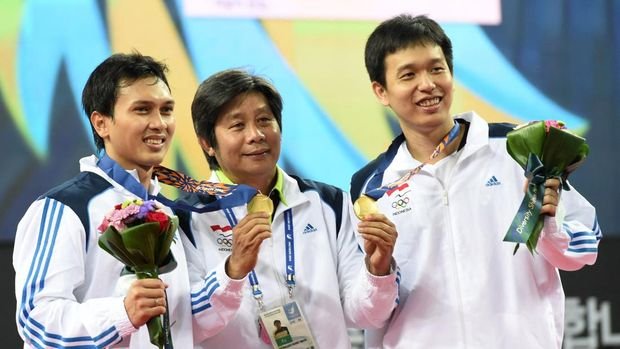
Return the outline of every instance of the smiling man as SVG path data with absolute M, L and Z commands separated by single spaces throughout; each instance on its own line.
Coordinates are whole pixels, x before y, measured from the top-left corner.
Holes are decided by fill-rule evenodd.
M 396 304 L 396 274 L 391 255 L 397 233 L 390 221 L 380 214 L 367 217 L 355 228 L 350 199 L 346 193 L 330 185 L 290 176 L 277 166 L 281 148 L 282 102 L 279 92 L 266 80 L 241 70 L 226 70 L 213 75 L 199 86 L 192 104 L 192 117 L 198 138 L 212 170 L 211 181 L 251 185 L 272 199 L 275 208 L 273 212 L 248 213 L 245 207 L 229 210 L 221 220 L 201 214 L 192 213 L 191 222 L 181 222 L 195 238 L 197 247 L 216 276 L 218 285 L 231 290 L 228 303 L 235 304 L 237 299 L 243 301 L 234 318 L 219 334 L 202 342 L 203 348 L 270 348 L 274 337 L 269 329 L 275 319 L 287 317 L 291 337 L 298 348 L 350 348 L 347 326 L 375 328 L 384 325 Z M 356 229 L 364 239 L 365 256 L 359 248 L 355 236 Z
M 393 256 L 401 267 L 400 304 L 385 330 L 368 331 L 367 348 L 560 348 L 563 334 L 564 296 L 557 268 L 573 271 L 596 261 L 600 232 L 593 207 L 573 189 L 559 194 L 559 179 L 547 179 L 541 214 L 545 215 L 544 226 L 538 245 L 538 253 L 531 255 L 524 246 L 513 255 L 514 245 L 502 241 L 524 195 L 523 188 L 526 179 L 521 168 L 507 153 L 505 134 L 513 128 L 503 124 L 489 124 L 473 111 L 454 116 L 450 112 L 454 89 L 451 41 L 437 23 L 424 16 L 401 15 L 381 23 L 370 36 L 366 44 L 365 59 L 373 90 L 379 102 L 396 113 L 402 132 L 386 151 L 353 176 L 351 191 L 353 199 L 365 193 L 378 197 L 377 205 L 395 224 L 400 234 Z
M 190 281 L 183 243 L 172 243 L 171 250 L 177 266 L 171 271 L 160 275 L 160 279 L 135 280 L 124 294 L 117 286 L 125 265 L 97 246 L 98 236 L 97 228 L 106 214 L 119 204 L 129 200 L 154 198 L 160 191 L 158 181 L 152 178 L 153 168 L 161 163 L 172 141 L 175 129 L 174 103 L 165 73 L 168 68 L 152 58 L 136 54 L 114 54 L 100 64 L 91 74 L 83 90 L 82 99 L 84 110 L 90 121 L 95 143 L 101 153 L 80 159 L 80 174 L 46 193 L 32 203 L 17 227 L 13 259 L 17 305 L 17 326 L 26 348 L 100 348 L 112 346 L 116 348 L 153 348 L 145 322 L 153 317 L 168 313 L 171 325 L 171 338 L 177 348 L 193 348 L 194 320 L 204 323 L 201 310 L 192 311 Z M 185 239 L 175 231 L 176 242 Z M 204 282 L 198 281 L 196 289 L 202 288 Z

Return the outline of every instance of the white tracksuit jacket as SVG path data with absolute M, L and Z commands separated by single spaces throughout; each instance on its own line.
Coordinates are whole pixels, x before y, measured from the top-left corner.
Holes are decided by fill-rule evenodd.
M 111 346 L 117 348 L 155 348 L 150 344 L 146 325 L 136 330 L 129 321 L 123 304 L 124 294 L 120 294 L 119 278 L 123 265 L 97 245 L 98 233 L 96 229 L 105 215 L 117 204 L 138 197 L 106 175 L 97 165 L 97 157 L 91 156 L 80 160 L 81 173 L 71 180 L 55 188 L 32 203 L 18 225 L 14 246 L 13 263 L 16 272 L 15 287 L 17 306 L 16 318 L 18 330 L 27 347 L 40 348 L 102 348 Z M 194 336 L 201 339 L 222 328 L 234 314 L 235 304 L 228 303 L 227 308 L 218 313 L 197 301 L 204 297 L 209 280 L 196 279 L 194 292 L 190 298 L 190 281 L 183 243 L 190 241 L 177 233 L 176 242 L 170 247 L 178 265 L 173 271 L 159 276 L 169 286 L 167 291 L 172 337 L 175 348 L 193 348 Z M 215 303 L 220 294 L 228 300 L 227 292 L 239 292 L 233 289 L 219 288 L 212 297 Z M 159 190 L 159 184 L 153 180 L 150 194 L 156 195 Z
M 395 307 L 398 289 L 396 272 L 384 277 L 373 276 L 366 271 L 363 254 L 356 241 L 355 226 L 351 212 L 352 208 L 348 194 L 334 187 L 311 181 L 295 179 L 283 173 L 283 195 L 287 204 L 281 203 L 277 206 L 272 225 L 272 237 L 264 241 L 260 248 L 256 273 L 266 304 L 277 302 L 288 303 L 289 299 L 285 278 L 285 245 L 283 212 L 287 209 L 292 208 L 296 280 L 294 297 L 300 305 L 319 348 L 351 348 L 346 326 L 375 328 L 383 326 Z M 246 206 L 228 210 L 228 217 L 212 213 L 192 214 L 190 224 L 189 217 L 181 218 L 181 226 L 192 235 L 200 252 L 216 276 L 218 285 L 240 284 L 243 288 L 236 298 L 242 299 L 242 304 L 233 321 L 220 333 L 204 341 L 201 347 L 210 349 L 227 348 L 271 348 L 259 339 L 257 326 L 258 308 L 247 277 L 241 280 L 232 280 L 224 273 L 224 263 L 231 250 L 232 228 L 247 212 Z M 219 181 L 214 171 L 210 181 Z
M 511 128 L 504 124 L 489 125 L 479 116 L 471 112 L 456 116 L 470 123 L 465 145 L 462 149 L 433 165 L 426 165 L 420 173 L 410 178 L 405 187 L 385 195 L 378 201 L 381 211 L 396 224 L 399 234 L 394 255 L 401 272 L 400 304 L 385 331 L 368 331 L 367 347 L 400 348 L 541 349 L 560 348 L 563 335 L 564 317 L 564 294 L 557 268 L 573 270 L 595 262 L 601 232 L 598 226 L 594 208 L 574 189 L 562 192 L 560 213 L 554 218 L 546 218 L 543 232 L 537 248 L 538 254 L 532 256 L 523 244 L 513 256 L 515 244 L 502 241 L 523 198 L 525 179 L 523 169 L 507 154 L 505 133 Z M 393 182 L 421 163 L 412 158 L 401 136 L 395 140 L 387 151 L 352 177 L 352 198 L 364 193 L 373 171 L 383 176 L 381 184 Z

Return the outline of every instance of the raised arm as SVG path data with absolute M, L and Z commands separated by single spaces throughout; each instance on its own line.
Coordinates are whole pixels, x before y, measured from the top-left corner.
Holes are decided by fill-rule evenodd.
M 338 237 L 338 258 L 339 262 L 338 271 L 342 301 L 347 319 L 354 327 L 363 328 L 380 328 L 386 323 L 397 304 L 398 288 L 398 270 L 391 256 L 396 236 L 396 232 L 393 225 L 382 215 L 376 215 L 361 223 L 360 228 L 361 238 L 365 253 L 361 249 L 355 235 L 357 220 L 353 214 L 353 209 L 349 196 L 344 192 L 342 222 Z
M 568 191 L 562 191 L 561 195 L 557 195 L 557 180 L 549 180 L 545 183 L 546 189 L 542 212 L 546 215 L 543 230 L 537 247 L 538 252 L 546 258 L 548 262 L 560 269 L 570 271 L 579 269 L 586 265 L 591 265 L 595 263 L 598 252 L 598 245 L 602 235 L 596 216 L 595 208 L 573 188 Z
M 191 303 L 194 320 L 195 340 L 199 342 L 222 331 L 235 316 L 240 306 L 243 296 L 243 288 L 246 284 L 247 275 L 256 265 L 260 245 L 264 239 L 271 236 L 271 227 L 268 213 L 254 213 L 246 215 L 233 229 L 233 243 L 231 255 L 216 266 L 207 267 L 205 254 L 219 252 L 215 250 L 209 250 L 198 234 L 192 234 L 196 236 L 195 243 L 191 243 L 184 234 L 184 243 L 189 264 L 190 278 L 192 285 Z M 195 217 L 190 228 L 195 232 L 200 230 L 209 219 L 209 215 L 219 213 L 202 213 Z

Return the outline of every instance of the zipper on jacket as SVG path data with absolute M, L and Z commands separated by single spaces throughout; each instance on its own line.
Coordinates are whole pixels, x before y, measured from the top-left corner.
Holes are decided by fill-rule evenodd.
M 456 274 L 455 277 L 457 295 L 456 296 L 458 304 L 458 308 L 460 327 L 459 332 L 462 342 L 463 348 L 468 348 L 466 325 L 466 321 L 464 315 L 464 307 L 462 295 L 462 290 L 461 275 L 459 269 L 459 265 L 457 257 L 457 251 L 458 247 L 455 240 L 456 232 L 458 228 L 455 229 L 452 223 L 452 213 L 448 207 L 447 209 L 447 217 L 444 218 L 444 224 L 446 224 L 449 230 L 450 240 L 452 247 L 453 266 Z M 443 191 L 445 205 L 448 206 L 448 194 L 448 190 Z

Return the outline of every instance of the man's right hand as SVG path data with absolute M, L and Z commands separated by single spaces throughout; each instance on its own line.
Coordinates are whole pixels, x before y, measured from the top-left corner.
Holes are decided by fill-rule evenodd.
M 166 313 L 165 288 L 167 287 L 161 279 L 141 279 L 136 280 L 132 283 L 124 300 L 125 309 L 131 322 L 135 328 L 139 328 L 152 318 Z
M 232 241 L 233 240 L 232 252 L 226 263 L 226 272 L 229 277 L 233 279 L 243 279 L 256 265 L 260 246 L 263 240 L 271 237 L 271 229 L 270 214 L 263 212 L 257 212 L 255 213 L 250 213 L 243 218 L 233 229 Z

